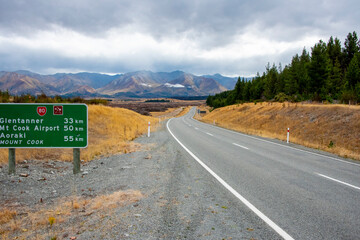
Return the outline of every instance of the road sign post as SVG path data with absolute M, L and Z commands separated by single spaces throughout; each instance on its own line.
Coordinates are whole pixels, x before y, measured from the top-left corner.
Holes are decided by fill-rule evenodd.
M 88 116 L 87 105 L 83 104 L 17 104 L 12 103 L 8 104 L 0 104 L 0 148 L 9 148 L 9 172 L 15 173 L 15 148 L 83 148 L 87 147 L 88 139 Z
M 80 172 L 80 148 L 74 148 L 73 151 L 73 174 L 76 174 Z
M 289 136 L 290 132 L 289 134 L 290 129 L 288 127 L 287 132 L 287 143 L 289 143 Z
M 16 163 L 15 154 L 15 148 L 9 148 L 9 153 L 8 157 L 9 163 L 8 161 L 9 165 L 9 174 L 15 174 L 15 161 Z

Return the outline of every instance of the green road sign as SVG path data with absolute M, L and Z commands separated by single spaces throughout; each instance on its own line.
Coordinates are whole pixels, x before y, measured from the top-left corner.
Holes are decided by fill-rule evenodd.
M 87 147 L 88 139 L 88 116 L 87 105 L 83 104 L 19 104 L 12 103 L 8 104 L 0 104 L 0 148 L 83 148 Z

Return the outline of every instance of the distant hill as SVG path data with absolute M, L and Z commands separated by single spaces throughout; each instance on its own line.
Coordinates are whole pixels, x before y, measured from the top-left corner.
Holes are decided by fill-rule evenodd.
M 229 90 L 235 89 L 234 88 L 236 83 L 238 79 L 238 77 L 229 77 L 221 76 L 223 75 L 216 73 L 218 74 L 210 75 L 203 75 L 203 77 L 210 78 L 214 79 L 215 80 L 219 83 L 225 87 Z
M 191 74 L 179 71 L 168 73 L 156 73 L 145 71 L 139 71 L 125 74 L 101 88 L 97 92 L 108 95 L 113 95 L 121 93 L 126 93 L 130 92 L 141 97 L 160 97 L 183 96 L 202 96 L 211 95 L 228 90 L 212 78 L 201 77 Z
M 110 75 L 95 73 L 81 72 L 83 73 L 78 73 L 74 74 L 70 73 L 58 73 L 54 75 L 52 75 L 57 81 L 61 81 L 63 79 L 72 79 L 72 80 L 80 85 L 87 85 L 95 89 L 102 87 L 117 78 L 121 76 L 120 74 L 111 76 L 112 75 Z
M 4 91 L 8 90 L 12 94 L 27 94 L 38 95 L 42 93 L 49 95 L 93 97 L 109 96 L 118 97 L 175 97 L 207 96 L 222 92 L 233 88 L 238 78 L 231 78 L 225 77 L 219 74 L 212 75 L 198 76 L 180 71 L 166 72 L 137 71 L 123 74 L 113 75 L 83 72 L 74 74 L 72 73 L 59 73 L 51 75 L 43 75 L 24 70 L 12 72 L 0 71 L 0 90 Z
M 57 94 L 57 92 L 56 88 L 50 85 L 42 83 L 37 79 L 27 76 L 19 74 L 15 72 L 1 72 L 0 83 L 0 88 L 3 92 L 7 90 L 12 94 L 16 95 L 20 95 L 25 93 L 29 93 L 33 95 L 39 95 L 42 93 L 46 93 L 49 95 L 53 95 Z
M 34 78 L 44 83 L 58 85 L 62 85 L 64 84 L 58 82 L 65 81 L 71 81 L 76 85 L 87 85 L 95 89 L 103 86 L 115 79 L 122 75 L 116 75 L 112 76 L 104 74 L 95 73 L 91 73 L 85 72 L 73 74 L 71 73 L 58 73 L 51 75 L 42 75 L 28 71 L 24 70 L 17 70 L 16 73 Z
M 236 83 L 238 79 L 238 77 L 231 77 L 221 76 L 223 75 L 216 73 L 218 74 L 210 75 L 203 75 L 203 77 L 210 78 L 214 79 L 215 80 L 219 83 L 225 87 L 229 90 L 231 90 L 235 88 Z M 252 79 L 253 78 L 244 78 L 246 82 L 247 81 L 248 81 Z

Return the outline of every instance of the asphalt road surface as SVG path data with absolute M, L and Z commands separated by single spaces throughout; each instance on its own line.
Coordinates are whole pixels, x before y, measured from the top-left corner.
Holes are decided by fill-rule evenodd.
M 169 120 L 167 124 L 168 131 L 181 146 L 185 149 L 184 154 L 190 155 L 196 162 L 202 166 L 201 170 L 210 173 L 215 180 L 217 184 L 228 191 L 233 195 L 235 203 L 241 208 L 249 209 L 250 218 L 258 218 L 274 231 L 274 236 L 286 239 L 360 239 L 360 163 L 321 153 L 298 146 L 277 141 L 246 135 L 196 121 L 192 117 L 195 113 L 195 108 L 183 117 Z

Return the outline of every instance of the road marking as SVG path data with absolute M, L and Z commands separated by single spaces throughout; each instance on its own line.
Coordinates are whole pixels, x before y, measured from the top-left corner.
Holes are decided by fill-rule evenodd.
M 328 176 L 318 173 L 314 173 L 320 176 L 336 182 L 343 184 L 350 187 L 354 188 L 358 190 L 360 190 L 360 187 L 355 186 L 351 184 L 338 180 L 334 178 L 332 178 Z
M 170 119 L 167 123 L 167 128 L 169 132 L 172 136 L 189 154 L 206 170 L 228 190 L 244 204 L 251 210 L 267 224 L 282 237 L 286 240 L 293 240 L 293 238 L 282 229 L 270 219 L 259 210 L 246 199 L 241 195 L 234 189 L 221 178 L 205 164 L 194 154 L 179 141 L 171 131 L 169 127 L 169 124 L 172 119 Z
M 195 127 L 195 130 L 199 130 L 199 128 Z
M 235 143 L 232 144 L 239 147 L 240 147 L 244 149 L 248 150 L 250 149 L 246 147 Z
M 326 158 L 352 165 L 354 165 L 360 167 L 360 164 L 351 162 L 349 161 L 342 160 L 334 157 L 328 156 L 321 154 L 316 153 L 304 150 L 281 144 L 272 142 L 264 139 L 261 139 L 257 137 L 255 137 L 238 132 L 220 127 L 204 123 L 197 120 L 192 117 L 191 119 L 198 122 L 199 123 L 212 127 L 227 131 L 228 132 L 244 136 L 250 138 L 260 141 L 276 145 L 298 151 Z
M 206 132 L 205 133 L 211 136 L 215 136 L 213 134 Z

